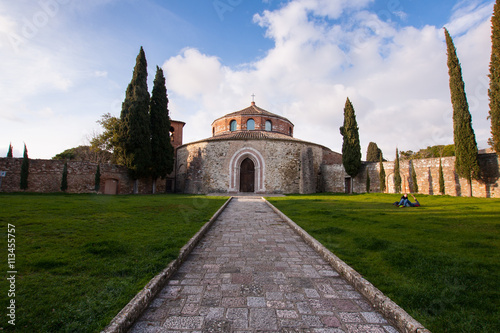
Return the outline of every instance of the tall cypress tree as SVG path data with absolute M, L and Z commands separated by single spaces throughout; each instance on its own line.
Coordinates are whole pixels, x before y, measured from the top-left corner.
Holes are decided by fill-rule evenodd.
M 383 163 L 382 155 L 381 157 L 380 155 L 379 166 L 380 171 L 379 174 L 380 192 L 383 193 L 386 191 L 386 182 L 385 184 L 386 175 Z
M 440 193 L 444 195 L 445 193 L 445 183 L 444 176 L 441 159 L 440 158 L 439 169 L 439 181 Z
M 29 167 L 29 161 L 27 148 L 25 143 L 24 148 L 23 159 L 21 167 L 20 182 L 20 189 L 25 190 L 28 188 Z
M 11 142 L 9 145 L 9 149 L 7 154 L 7 158 L 12 158 L 13 156 L 13 148 Z
M 60 186 L 61 191 L 65 192 L 67 190 L 68 186 L 67 177 L 68 173 L 67 166 L 67 162 L 64 163 L 64 164 L 62 176 L 61 187 Z
M 355 111 L 348 97 L 344 109 L 344 123 L 342 127 L 340 127 L 340 132 L 343 137 L 342 156 L 342 161 L 347 174 L 354 178 L 358 173 L 361 167 L 361 151 L 358 128 L 355 116 Z
M 452 39 L 446 27 L 445 32 L 447 47 L 450 91 L 453 108 L 453 117 L 454 135 L 455 153 L 456 157 L 455 162 L 455 170 L 458 175 L 466 179 L 469 185 L 470 193 L 472 197 L 472 179 L 477 178 L 479 174 L 479 167 L 477 159 L 478 151 L 474 132 L 472 126 L 472 122 L 465 91 L 465 85 L 463 80 L 461 68 Z
M 400 193 L 401 191 L 401 181 L 400 168 L 399 153 L 397 147 L 396 149 L 396 157 L 394 171 L 394 181 L 395 191 L 396 193 Z
M 170 125 L 167 91 L 165 84 L 165 78 L 162 69 L 157 66 L 157 69 L 152 92 L 150 108 L 151 134 L 152 162 L 151 174 L 153 179 L 153 185 L 157 180 L 160 176 L 163 180 L 167 175 L 173 171 L 174 157 L 174 150 L 170 138 Z M 155 185 L 152 191 L 155 192 Z
M 413 186 L 413 192 L 418 194 L 419 190 L 417 178 L 416 171 L 412 160 L 411 165 L 412 169 L 411 174 Z
M 490 87 L 488 92 L 490 100 L 490 104 L 489 117 L 491 121 L 491 130 L 492 136 L 489 141 L 493 149 L 500 155 L 500 2 L 497 0 L 495 4 L 492 19 L 492 50 L 490 64 Z
M 366 186 L 366 192 L 369 193 L 370 193 L 371 181 L 368 170 L 367 171 Z
M 133 192 L 137 193 L 137 179 L 150 175 L 151 157 L 151 133 L 149 115 L 149 109 L 150 97 L 147 86 L 147 62 L 142 46 L 137 57 L 132 79 L 127 89 L 125 99 L 122 105 L 119 140 L 120 144 L 120 152 L 125 165 L 129 169 L 129 174 L 136 182 Z
M 97 193 L 100 189 L 100 183 L 101 175 L 100 168 L 100 164 L 98 164 L 97 167 L 95 175 L 95 190 Z

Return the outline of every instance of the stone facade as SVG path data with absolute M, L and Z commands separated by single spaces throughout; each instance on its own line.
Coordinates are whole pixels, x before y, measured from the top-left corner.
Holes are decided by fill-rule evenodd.
M 332 161 L 341 162 L 341 156 L 322 146 L 298 140 L 291 140 L 266 138 L 242 140 L 233 139 L 223 140 L 206 140 L 182 146 L 177 150 L 177 163 L 176 190 L 187 193 L 231 193 L 240 191 L 239 176 L 239 167 L 245 158 L 249 158 L 255 163 L 255 193 L 314 193 L 320 191 L 322 186 L 320 175 L 325 155 Z

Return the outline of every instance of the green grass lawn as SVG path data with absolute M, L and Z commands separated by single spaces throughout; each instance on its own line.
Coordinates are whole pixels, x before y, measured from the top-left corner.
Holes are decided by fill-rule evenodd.
M 398 304 L 433 332 L 500 332 L 500 199 L 489 199 L 417 195 L 422 207 L 414 208 L 399 208 L 390 204 L 400 199 L 398 195 L 378 194 L 357 195 L 311 195 L 268 198 L 268 200 Z
M 16 283 L 16 318 L 15 327 L 7 323 L 8 290 L 10 286 L 4 277 L 0 282 L 0 304 L 2 309 L 0 329 L 21 332 L 97 332 L 104 328 L 111 320 L 144 286 L 149 280 L 167 266 L 170 261 L 176 258 L 180 249 L 223 204 L 227 198 L 177 195 L 133 196 L 2 194 L 0 198 L 0 244 L 3 275 L 9 270 L 7 266 L 7 225 L 15 225 Z

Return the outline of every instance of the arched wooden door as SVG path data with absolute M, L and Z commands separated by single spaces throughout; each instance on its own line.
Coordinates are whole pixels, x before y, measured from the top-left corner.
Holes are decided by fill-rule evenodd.
M 255 190 L 255 167 L 254 163 L 251 159 L 247 158 L 241 163 L 240 170 L 240 192 L 252 192 L 252 194 Z

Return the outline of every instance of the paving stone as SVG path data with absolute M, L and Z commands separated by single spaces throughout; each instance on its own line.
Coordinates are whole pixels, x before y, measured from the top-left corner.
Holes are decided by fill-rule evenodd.
M 247 306 L 251 308 L 258 307 L 266 307 L 266 301 L 264 297 L 247 297 Z
M 233 200 L 152 303 L 129 332 L 135 333 L 184 332 L 230 332 L 241 333 L 272 332 L 328 333 L 353 332 L 394 333 L 398 331 L 381 315 L 310 247 L 259 198 L 245 197 Z
M 361 314 L 365 319 L 368 323 L 387 323 L 387 321 L 379 313 L 375 312 L 361 312 Z
M 277 319 L 275 311 L 276 310 L 264 308 L 251 308 L 250 310 L 249 325 L 251 328 L 259 330 L 277 330 L 278 328 L 277 323 Z
M 203 317 L 199 316 L 192 316 L 186 317 L 172 316 L 167 319 L 164 325 L 165 328 L 170 329 L 190 330 L 201 329 L 203 325 Z

